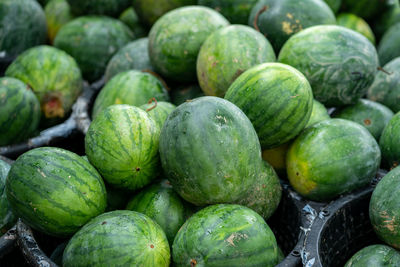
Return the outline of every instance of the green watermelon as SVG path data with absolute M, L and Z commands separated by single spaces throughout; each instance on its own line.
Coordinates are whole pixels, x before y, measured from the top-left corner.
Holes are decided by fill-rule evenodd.
M 310 118 L 308 122 L 305 127 L 306 128 L 313 125 L 314 124 L 324 120 L 330 119 L 330 117 L 327 110 L 323 104 L 322 104 L 318 101 L 314 99 L 313 102 L 313 106 Z
M 7 199 L 5 188 L 6 180 L 7 175 L 10 169 L 10 165 L 4 161 L 0 159 L 0 231 L 1 233 L 5 233 L 15 222 L 17 218 L 14 215 L 12 211 L 9 203 Z
M 185 101 L 193 99 L 199 97 L 204 96 L 204 94 L 199 85 L 196 84 L 194 85 L 185 86 L 174 89 L 170 91 L 171 101 L 171 102 L 177 106 L 185 102 Z
M 267 149 L 279 146 L 293 138 L 303 130 L 309 120 L 312 110 L 313 100 L 313 96 L 311 87 L 304 75 L 290 66 L 278 63 L 266 63 L 254 67 L 246 71 L 233 82 L 226 94 L 224 98 L 233 103 L 241 109 L 251 121 L 259 137 L 262 148 Z
M 375 38 L 374 34 L 372 30 L 366 21 L 362 19 L 362 18 L 350 13 L 342 13 L 337 16 L 337 24 L 344 27 L 351 29 L 363 35 L 369 40 L 370 40 L 372 44 L 375 44 Z
M 54 46 L 63 50 L 74 57 L 81 69 L 83 77 L 90 82 L 97 80 L 103 75 L 109 59 L 122 47 L 133 39 L 133 35 L 129 28 L 120 21 L 112 18 L 99 16 L 86 16 L 79 17 L 69 22 L 61 27 L 54 40 Z
M 394 115 L 384 129 L 380 138 L 379 143 L 382 153 L 383 159 L 383 163 L 387 165 L 390 168 L 394 168 L 400 164 L 400 111 Z
M 149 53 L 151 62 L 154 67 L 156 72 L 170 79 L 181 82 L 188 82 L 196 80 L 196 61 L 200 48 L 209 35 L 220 28 L 227 26 L 229 23 L 224 17 L 217 12 L 207 7 L 193 6 L 176 9 L 167 13 L 158 20 L 151 29 L 149 35 Z
M 23 218 L 24 222 L 35 229 L 50 235 L 64 237 L 72 235 L 82 226 L 92 218 L 104 212 L 106 205 L 106 191 L 102 178 L 93 166 L 76 154 L 60 148 L 43 147 L 30 150 L 19 157 L 11 167 L 6 184 L 6 194 L 13 211 L 17 217 Z
M 148 113 L 152 119 L 156 122 L 160 129 L 161 129 L 164 123 L 168 116 L 176 107 L 176 106 L 171 103 L 167 102 L 160 101 L 156 101 L 154 102 L 152 101 L 148 103 L 141 106 L 139 107 L 142 109 L 148 112 Z
M 150 27 L 164 14 L 171 10 L 175 9 L 179 7 L 190 5 L 195 5 L 197 1 L 195 0 L 133 0 L 133 6 L 139 17 L 142 22 L 146 25 Z
M 397 45 L 400 41 L 400 21 L 392 26 L 386 31 L 381 40 L 378 47 L 378 52 L 381 65 L 384 65 L 396 58 L 400 56 L 400 52 Z
M 0 146 L 8 145 L 26 140 L 29 137 L 37 130 L 40 118 L 40 104 L 37 98 L 27 85 L 19 80 L 7 77 L 2 77 L 0 80 Z
M 268 41 L 262 34 L 247 26 L 241 25 L 232 25 L 216 31 L 207 38 L 201 48 L 197 58 L 197 75 L 200 86 L 206 95 L 223 97 L 231 84 L 241 73 L 254 66 L 266 62 L 274 62 L 276 57 L 271 45 Z
M 291 37 L 283 47 L 279 55 L 278 61 L 290 65 L 297 69 L 305 75 L 309 81 L 313 90 L 314 97 L 323 104 L 327 106 L 342 106 L 348 104 L 353 104 L 366 93 L 368 87 L 372 84 L 379 62 L 376 50 L 370 41 L 362 35 L 354 31 L 340 26 L 330 25 L 325 25 L 321 26 L 315 26 L 304 30 Z
M 65 249 L 62 262 L 64 267 L 105 266 L 147 266 L 168 267 L 170 263 L 170 249 L 165 234 L 159 225 L 147 216 L 133 211 L 120 210 L 106 213 L 99 216 L 93 219 L 78 231 L 72 238 Z
M 176 191 L 187 201 L 199 206 L 209 204 L 235 201 L 244 195 L 254 182 L 261 171 L 262 163 L 260 145 L 255 131 L 249 120 L 240 109 L 228 101 L 215 97 L 200 97 L 180 105 L 167 118 L 162 129 L 160 139 L 160 155 L 164 172 Z
M 355 14 L 365 19 L 372 19 L 391 7 L 394 3 L 396 1 L 390 0 L 356 0 L 358 1 L 350 0 L 342 0 L 342 10 L 351 13 Z
M 260 215 L 266 220 L 273 214 L 278 207 L 281 199 L 282 190 L 279 178 L 273 168 L 265 161 L 262 171 L 253 184 L 249 189 L 246 195 L 234 203 L 239 204 L 250 208 L 255 211 Z
M 72 106 L 80 94 L 83 88 L 83 82 L 80 70 L 75 60 L 65 52 L 56 48 L 48 46 L 37 46 L 26 51 L 17 57 L 17 58 L 6 70 L 5 75 L 19 79 L 27 84 L 31 88 L 38 98 L 40 102 L 42 113 L 44 119 L 61 118 L 65 118 L 71 110 Z
M 337 13 L 341 5 L 342 1 L 343 0 L 324 0 L 332 10 L 335 13 Z
M 104 15 L 108 16 L 117 17 L 127 8 L 131 5 L 131 0 L 85 0 L 84 1 L 78 0 L 67 0 L 69 4 L 74 15 L 80 16 L 85 15 Z
M 133 8 L 134 7 L 129 7 L 131 8 L 127 8 L 124 12 L 123 11 L 119 17 L 119 21 L 120 20 L 126 24 L 131 30 L 136 38 L 139 38 L 147 36 L 147 31 L 141 24 L 137 15 L 137 14 Z
M 110 60 L 107 65 L 105 73 L 105 81 L 108 81 L 117 74 L 124 71 L 131 70 L 148 70 L 152 71 L 153 68 L 150 62 L 148 51 L 148 38 L 142 38 L 129 43 L 121 48 Z
M 304 29 L 315 25 L 328 24 L 336 24 L 335 16 L 330 8 L 324 1 L 318 0 L 304 0 L 300 1 L 296 0 L 260 0 L 253 8 L 249 17 L 248 24 L 249 25 L 256 28 L 268 38 L 274 48 L 276 53 L 278 53 L 285 42 L 294 34 Z
M 29 48 L 45 43 L 46 41 L 47 30 L 46 25 L 46 18 L 43 9 L 36 1 L 28 0 L 0 0 L 0 58 L 8 56 L 9 57 L 14 57 Z
M 278 248 L 274 234 L 265 222 L 262 217 L 252 210 L 243 206 L 230 204 L 219 204 L 210 206 L 200 211 L 187 220 L 181 228 L 176 236 L 172 246 L 173 258 L 176 267 L 191 266 L 227 266 L 231 267 L 242 266 L 275 266 L 278 256 Z
M 219 12 L 227 18 L 231 23 L 236 24 L 247 24 L 248 18 L 250 14 L 251 10 L 258 0 L 228 0 L 230 1 L 222 0 L 198 0 L 199 5 L 207 6 L 214 9 Z
M 186 220 L 189 214 L 188 204 L 182 200 L 172 187 L 167 180 L 161 182 L 150 186 L 142 190 L 131 199 L 125 209 L 136 211 L 144 214 L 148 216 L 161 226 L 164 231 L 169 242 L 171 245 L 175 236 L 179 229 Z
M 45 11 L 48 33 L 47 32 L 50 43 L 53 43 L 55 37 L 61 27 L 73 19 L 75 17 L 71 13 L 69 4 L 68 4 L 67 0 L 52 0 L 45 6 L 44 13 Z
M 133 70 L 125 71 L 118 74 L 111 79 L 100 92 L 95 101 L 93 107 L 92 118 L 94 118 L 103 110 L 109 106 L 116 104 L 128 104 L 134 106 L 140 106 L 148 102 L 153 97 L 161 101 L 168 101 L 169 99 L 168 93 L 161 81 L 150 73 Z
M 374 190 L 370 201 L 369 212 L 371 223 L 375 232 L 382 241 L 397 249 L 400 249 L 400 218 L 399 214 L 400 208 L 400 198 L 398 197 L 400 193 L 400 167 L 396 167 L 383 177 Z
M 388 107 L 394 112 L 400 111 L 400 57 L 397 57 L 388 63 L 383 67 L 383 71 L 378 72 L 375 77 L 374 81 L 367 91 L 367 95 L 368 99 L 378 102 Z
M 287 172 L 290 183 L 297 192 L 309 199 L 317 201 L 325 201 L 333 199 L 341 194 L 349 192 L 355 189 L 366 185 L 374 178 L 380 164 L 381 154 L 378 144 L 370 133 L 362 126 L 354 122 L 341 119 L 330 119 L 318 123 L 304 130 L 295 140 L 289 148 L 286 160 Z
M 85 137 L 85 148 L 86 154 L 91 164 L 95 166 L 105 180 L 111 185 L 118 188 L 130 190 L 134 190 L 139 189 L 150 183 L 153 179 L 157 177 L 159 170 L 159 157 L 158 153 L 160 130 L 158 126 L 145 111 L 137 107 L 126 105 L 113 105 L 98 114 L 92 122 Z
M 394 249 L 388 246 L 384 245 L 372 245 L 362 249 L 352 256 L 350 260 L 348 260 L 344 267 L 359 267 L 374 266 L 379 267 L 383 266 L 388 267 L 396 267 L 400 266 L 400 253 Z
M 384 105 L 365 99 L 360 99 L 356 104 L 351 106 L 347 106 L 341 109 L 335 111 L 333 116 L 337 118 L 347 119 L 355 122 L 363 126 L 373 135 L 376 140 L 380 140 L 379 139 L 383 130 L 393 116 L 394 115 L 392 111 Z

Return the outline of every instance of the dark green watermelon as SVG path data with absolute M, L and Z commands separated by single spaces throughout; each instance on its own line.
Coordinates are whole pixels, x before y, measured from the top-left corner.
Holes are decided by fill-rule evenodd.
M 296 0 L 260 0 L 253 8 L 248 20 L 248 25 L 256 28 L 268 38 L 274 48 L 276 53 L 278 53 L 285 42 L 294 34 L 304 29 L 315 25 L 328 24 L 336 24 L 335 16 L 329 6 L 324 1 L 318 0 L 304 0 L 300 1 Z
M 160 139 L 160 155 L 164 172 L 176 191 L 186 200 L 199 206 L 209 204 L 235 201 L 244 195 L 261 171 L 262 163 L 260 145 L 255 131 L 250 121 L 240 109 L 228 101 L 215 97 L 200 97 L 178 106 L 168 117 L 162 129 Z
M 67 0 L 52 0 L 45 6 L 44 13 L 45 11 L 48 33 L 47 33 L 50 43 L 53 43 L 55 37 L 61 27 L 73 19 L 75 17 L 71 13 L 69 4 L 68 4 Z
M 106 205 L 106 191 L 102 178 L 93 166 L 76 154 L 60 148 L 41 147 L 31 150 L 20 156 L 12 166 L 8 175 L 6 185 L 6 194 L 15 215 L 23 219 L 25 223 L 37 230 L 50 235 L 65 237 L 73 234 L 92 218 L 104 212 Z
M 150 73 L 133 70 L 125 71 L 118 74 L 111 79 L 100 92 L 94 103 L 92 114 L 92 118 L 94 118 L 103 110 L 109 106 L 116 104 L 128 104 L 134 106 L 140 106 L 148 102 L 153 97 L 161 101 L 168 101 L 169 99 L 168 93 L 163 84 L 160 80 Z
M 137 212 L 124 210 L 119 210 L 106 213 L 96 217 L 79 230 L 72 238 L 65 249 L 62 262 L 64 267 L 105 266 L 146 266 L 168 267 L 170 263 L 170 249 L 165 234 L 159 225 L 147 216 Z
M 195 5 L 197 1 L 195 0 L 133 0 L 133 6 L 139 17 L 142 22 L 149 27 L 150 27 L 163 15 L 169 11 L 175 9 L 179 7 L 190 5 Z
M 400 253 L 396 250 L 388 246 L 384 245 L 372 245 L 362 249 L 352 256 L 350 260 L 348 260 L 344 267 L 359 267 L 374 266 L 379 267 L 383 266 L 388 267 L 396 267 L 400 266 Z
M 104 15 L 108 16 L 117 17 L 127 8 L 131 5 L 131 0 L 85 0 L 84 1 L 78 0 L 67 0 L 69 4 L 74 15 L 78 16 L 87 15 Z
M 80 70 L 75 60 L 70 55 L 59 49 L 49 46 L 37 46 L 26 51 L 17 57 L 17 58 L 7 69 L 5 75 L 19 79 L 27 84 L 31 88 L 38 98 L 40 102 L 42 113 L 44 119 L 65 118 L 71 110 L 73 104 L 80 94 L 83 88 L 83 82 Z
M 337 13 L 341 5 L 342 1 L 343 0 L 324 0 L 332 10 L 335 13 Z
M 314 99 L 313 102 L 313 106 L 310 118 L 308 122 L 305 127 L 306 128 L 313 125 L 314 124 L 324 120 L 330 119 L 330 117 L 327 110 L 323 104 Z
M 187 218 L 190 213 L 189 210 L 188 204 L 179 197 L 167 180 L 161 182 L 150 186 L 142 190 L 131 199 L 125 209 L 136 211 L 144 214 L 148 216 L 161 226 L 165 233 L 171 246 L 176 234 Z
M 113 105 L 98 114 L 92 122 L 85 137 L 85 148 L 86 154 L 91 164 L 95 166 L 107 183 L 115 187 L 123 189 L 132 190 L 140 189 L 156 178 L 159 172 L 159 157 L 158 153 L 160 130 L 158 126 L 150 116 L 140 108 L 128 105 Z
M 250 13 L 253 7 L 257 2 L 259 0 L 228 0 L 230 1 L 222 0 L 198 0 L 199 5 L 207 6 L 214 9 L 219 12 L 225 17 L 233 24 L 247 24 Z
M 383 162 L 387 167 L 392 168 L 396 167 L 396 166 L 400 165 L 400 111 L 394 115 L 384 129 L 380 138 L 379 143 L 382 152 Z
M 343 11 L 355 14 L 365 19 L 372 19 L 379 15 L 388 9 L 393 5 L 395 1 L 389 0 L 356 0 L 358 1 L 350 0 L 342 0 L 342 9 Z
M 46 18 L 43 9 L 36 1 L 28 0 L 2 0 L 0 3 L 0 58 L 8 56 L 9 57 L 14 57 L 29 48 L 45 43 L 46 41 L 47 30 L 46 25 Z
M 335 111 L 333 117 L 345 119 L 353 121 L 363 126 L 373 135 L 376 140 L 380 140 L 379 139 L 383 130 L 393 116 L 394 115 L 392 111 L 384 105 L 365 99 L 360 99 L 356 104 L 351 106 L 347 106 L 341 109 Z
M 246 71 L 233 82 L 226 94 L 225 98 L 240 108 L 247 116 L 251 121 L 259 137 L 262 148 L 267 149 L 279 146 L 293 138 L 303 130 L 309 120 L 312 110 L 313 100 L 313 96 L 311 87 L 304 75 L 290 66 L 278 63 L 265 63 L 254 67 Z
M 131 8 L 127 8 L 124 12 L 123 11 L 119 17 L 119 21 L 120 20 L 126 24 L 131 30 L 136 38 L 141 38 L 147 36 L 147 30 L 143 27 L 138 18 L 137 14 L 133 8 L 134 7 L 129 7 Z
M 204 94 L 199 85 L 195 84 L 196 85 L 183 86 L 170 90 L 171 102 L 177 106 L 185 102 L 185 101 L 193 99 L 199 97 L 204 96 Z
M 210 206 L 198 212 L 186 221 L 179 231 L 172 246 L 173 260 L 177 267 L 190 266 L 227 266 L 231 267 L 252 266 L 276 266 L 278 255 L 278 248 L 274 234 L 265 222 L 262 217 L 252 210 L 244 206 L 228 204 L 219 204 Z
M 379 64 L 377 53 L 375 48 L 367 38 L 356 32 L 340 26 L 330 25 L 325 25 L 321 26 L 315 26 L 304 30 L 291 37 L 283 47 L 279 55 L 278 61 L 292 66 L 304 74 L 310 82 L 315 98 L 323 104 L 327 106 L 342 106 L 348 104 L 353 104 L 366 93 L 367 89 L 372 83 Z
M 381 65 L 384 65 L 396 58 L 400 56 L 400 52 L 397 45 L 400 41 L 400 21 L 392 26 L 386 31 L 381 40 L 378 47 L 378 52 Z
M 148 51 L 148 38 L 142 38 L 129 43 L 121 48 L 110 60 L 107 65 L 105 73 L 105 81 L 108 81 L 117 74 L 124 71 L 131 70 L 148 70 L 152 71 L 153 68 L 150 62 Z
M 305 129 L 294 141 L 289 148 L 286 159 L 287 172 L 290 183 L 297 192 L 309 199 L 317 201 L 323 201 L 330 200 L 344 193 L 348 192 L 366 185 L 374 178 L 380 164 L 381 154 L 378 144 L 371 134 L 362 126 L 354 122 L 341 119 L 325 120 Z
M 218 30 L 209 36 L 204 43 L 201 48 L 197 58 L 197 76 L 200 86 L 206 95 L 223 97 L 231 84 L 237 77 L 248 69 L 256 65 L 267 62 L 274 62 L 276 58 L 273 48 L 268 41 L 262 34 L 247 26 L 241 25 L 232 25 Z
M 363 35 L 375 45 L 375 38 L 374 34 L 372 30 L 366 21 L 362 19 L 362 18 L 350 13 L 342 13 L 337 16 L 337 24 L 344 27 L 351 29 L 358 32 Z
M 398 197 L 400 193 L 400 167 L 396 167 L 383 177 L 376 187 L 373 193 L 370 201 L 369 212 L 371 223 L 375 232 L 381 240 L 393 247 L 400 250 L 400 198 Z
M 0 80 L 0 146 L 3 146 L 24 141 L 34 133 L 38 128 L 40 117 L 40 105 L 39 101 L 35 95 L 27 85 L 21 81 L 13 78 L 3 77 Z
M 154 102 L 152 101 L 148 103 L 141 106 L 139 107 L 142 109 L 146 111 L 155 122 L 156 122 L 160 129 L 161 129 L 164 123 L 168 116 L 176 107 L 176 106 L 171 103 L 162 101 L 158 101 Z
M 374 81 L 368 90 L 367 95 L 368 99 L 378 102 L 386 106 L 396 113 L 396 112 L 400 111 L 400 57 L 397 57 L 388 63 L 383 67 L 383 71 L 379 71 L 376 75 Z
M 97 80 L 103 75 L 109 59 L 122 47 L 133 39 L 133 35 L 129 28 L 120 21 L 112 18 L 101 16 L 84 16 L 73 20 L 61 27 L 54 41 L 54 46 L 63 50 L 75 58 L 82 72 L 83 77 L 90 82 Z
M 207 7 L 193 6 L 179 8 L 167 13 L 158 20 L 151 29 L 149 35 L 149 53 L 151 62 L 154 67 L 156 72 L 170 79 L 181 82 L 188 82 L 196 80 L 196 61 L 200 48 L 209 35 L 220 28 L 227 26 L 229 23 L 224 17 L 217 12 Z
M 12 211 L 9 203 L 7 199 L 5 188 L 6 180 L 6 178 L 10 169 L 10 165 L 4 161 L 0 159 L 0 233 L 5 233 L 15 222 L 17 218 L 14 215 Z

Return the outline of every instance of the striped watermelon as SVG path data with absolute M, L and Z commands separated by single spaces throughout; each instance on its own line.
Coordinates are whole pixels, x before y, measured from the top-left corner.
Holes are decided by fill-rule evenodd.
M 69 4 L 68 4 L 67 0 L 51 0 L 46 5 L 44 11 L 46 16 L 46 20 L 48 32 L 48 38 L 51 44 L 53 42 L 55 37 L 61 27 L 73 19 L 75 17 L 71 13 Z
M 4 77 L 0 79 L 0 146 L 8 145 L 13 143 L 17 143 L 25 140 L 33 134 L 38 128 L 40 117 L 40 105 L 38 99 L 26 84 L 14 78 Z
M 351 29 L 363 35 L 375 45 L 375 38 L 374 34 L 372 30 L 366 21 L 362 19 L 362 18 L 350 13 L 342 13 L 337 16 L 337 24 L 344 27 Z
M 147 103 L 153 97 L 161 101 L 168 101 L 169 99 L 168 93 L 162 82 L 160 80 L 150 73 L 133 70 L 125 71 L 118 74 L 111 79 L 99 93 L 94 103 L 92 114 L 92 118 L 95 118 L 101 111 L 110 106 L 116 104 L 128 104 L 134 106 L 140 106 Z
M 311 87 L 304 75 L 295 69 L 287 65 L 276 63 L 266 63 L 254 67 L 246 71 L 237 79 L 233 82 L 225 96 L 225 98 L 240 108 L 247 116 L 251 121 L 259 137 L 262 148 L 267 149 L 279 146 L 293 138 L 303 130 L 309 120 L 312 110 L 313 96 Z
M 127 8 L 131 5 L 131 0 L 120 0 L 116 1 L 112 0 L 87 0 L 83 1 L 79 0 L 67 0 L 69 4 L 74 15 L 80 16 L 89 14 L 96 15 L 104 15 L 108 16 L 117 17 Z
M 387 167 L 392 168 L 396 167 L 396 166 L 400 165 L 400 111 L 391 118 L 389 122 L 384 129 L 380 138 L 379 143 L 382 153 L 383 158 L 383 162 Z
M 152 102 L 140 106 L 140 108 L 146 111 L 155 122 L 156 122 L 160 129 L 161 129 L 164 123 L 168 116 L 176 107 L 176 106 L 168 102 L 158 101 L 154 103 Z
M 31 150 L 20 156 L 11 167 L 6 184 L 6 194 L 13 211 L 19 217 L 26 223 L 35 229 L 50 235 L 64 237 L 72 235 L 82 226 L 92 218 L 104 212 L 106 205 L 106 192 L 103 180 L 94 167 L 74 153 L 58 148 L 43 147 Z
M 93 219 L 78 231 L 71 239 L 66 247 L 63 255 L 62 266 L 66 267 L 103 266 L 125 266 L 168 267 L 170 263 L 170 249 L 165 234 L 159 225 L 158 225 L 147 216 L 137 212 L 120 210 L 106 213 L 99 216 Z
M 256 65 L 267 62 L 274 62 L 276 57 L 272 47 L 267 39 L 263 35 L 252 28 L 242 25 L 232 25 L 218 30 L 209 36 L 201 47 L 200 51 L 197 58 L 197 75 L 199 83 L 203 91 L 208 95 L 223 97 L 231 84 L 239 75 L 248 69 Z
M 147 113 L 141 109 L 133 106 L 125 105 L 112 105 L 100 113 L 92 122 L 85 137 L 85 148 L 86 154 L 91 164 L 95 166 L 105 180 L 114 187 L 135 190 L 141 188 L 148 184 L 158 175 L 159 169 L 159 157 L 158 153 L 160 129 Z
M 278 61 L 292 66 L 304 74 L 310 83 L 314 93 L 314 97 L 323 104 L 327 106 L 341 106 L 354 103 L 365 94 L 368 88 L 372 84 L 379 62 L 376 50 L 370 41 L 360 34 L 356 32 L 340 26 L 332 25 L 324 25 L 320 26 L 315 26 L 304 30 L 291 37 L 285 44 L 280 52 Z
M 248 20 L 251 10 L 258 0 L 235 0 L 231 1 L 221 0 L 198 0 L 198 4 L 201 5 L 207 6 L 214 9 L 219 12 L 225 17 L 233 24 L 247 24 Z
M 177 267 L 186 266 L 228 266 L 232 267 L 241 266 L 276 266 L 278 258 L 278 248 L 274 234 L 265 222 L 262 217 L 252 210 L 244 206 L 229 204 L 220 204 L 210 206 L 198 212 L 186 221 L 179 231 L 173 243 L 172 249 L 173 255 L 173 260 Z
M 366 247 L 359 251 L 354 255 L 351 258 L 345 265 L 344 267 L 355 267 L 376 266 L 384 266 L 393 267 L 400 266 L 400 253 L 396 250 L 388 246 L 384 245 L 373 245 Z
M 400 41 L 400 22 L 397 22 L 397 23 L 393 25 L 386 31 L 384 35 L 383 35 L 378 47 L 378 52 L 381 65 L 385 65 L 386 64 L 392 60 L 398 57 L 400 57 L 400 52 L 397 45 Z
M 14 215 L 12 211 L 8 200 L 7 199 L 5 187 L 6 182 L 6 178 L 10 169 L 10 165 L 4 161 L 0 159 L 0 231 L 1 233 L 5 233 L 15 222 L 17 218 Z

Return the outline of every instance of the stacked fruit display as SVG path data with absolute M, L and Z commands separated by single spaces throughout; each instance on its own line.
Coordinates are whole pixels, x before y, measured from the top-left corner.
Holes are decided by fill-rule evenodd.
M 358 252 L 345 266 L 364 266 L 377 261 L 384 264 L 389 257 L 394 267 L 400 265 L 399 207 L 400 149 L 400 52 L 399 1 L 374 1 L 273 0 L 200 1 L 186 0 L 131 1 L 91 0 L 50 0 L 40 4 L 34 0 L 0 0 L 0 57 L 15 57 L 0 79 L 0 146 L 21 142 L 36 134 L 39 128 L 54 124 L 67 117 L 85 82 L 103 81 L 104 85 L 93 102 L 90 112 L 92 120 L 84 138 L 84 155 L 53 147 L 36 148 L 20 155 L 11 167 L 0 161 L 0 221 L 2 230 L 9 228 L 18 218 L 34 229 L 48 235 L 68 239 L 59 264 L 70 266 L 276 266 L 282 259 L 280 246 L 267 221 L 279 207 L 284 179 L 306 200 L 328 202 L 370 184 L 379 168 L 392 169 L 377 186 L 371 200 L 370 217 L 376 233 L 389 246 L 375 245 Z

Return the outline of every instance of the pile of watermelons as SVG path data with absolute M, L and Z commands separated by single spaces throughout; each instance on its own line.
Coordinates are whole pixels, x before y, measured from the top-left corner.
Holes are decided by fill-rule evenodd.
M 282 196 L 281 181 L 286 179 L 301 196 L 314 201 L 328 202 L 354 190 L 367 186 L 380 168 L 390 171 L 377 185 L 370 202 L 370 219 L 376 233 L 386 245 L 369 246 L 353 256 L 345 266 L 400 266 L 400 166 L 400 70 L 400 5 L 398 0 L 136 0 L 0 0 L 0 63 L 7 66 L 0 80 L 0 146 L 8 146 L 20 143 L 37 134 L 42 129 L 61 122 L 67 118 L 86 81 L 92 83 L 102 79 L 105 84 L 97 96 L 90 110 L 92 121 L 85 137 L 85 156 L 55 147 L 35 148 L 19 156 L 12 166 L 0 160 L 0 227 L 4 233 L 19 218 L 36 230 L 49 235 L 69 239 L 59 264 L 67 266 L 274 266 L 282 260 L 282 254 L 267 221 L 277 208 Z

